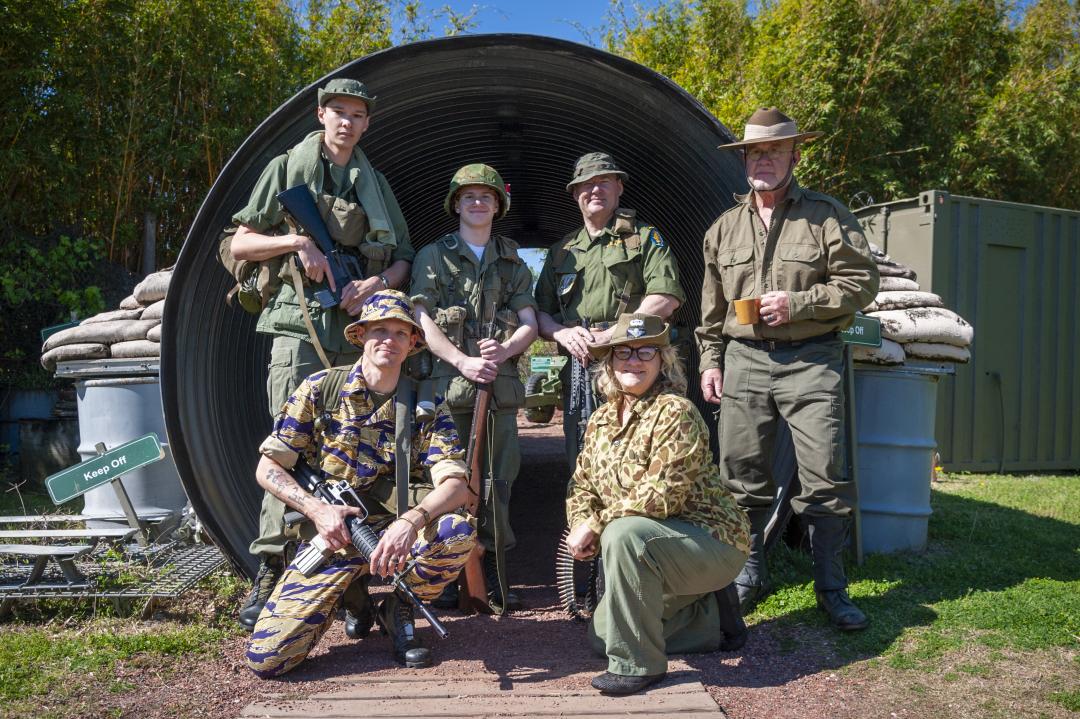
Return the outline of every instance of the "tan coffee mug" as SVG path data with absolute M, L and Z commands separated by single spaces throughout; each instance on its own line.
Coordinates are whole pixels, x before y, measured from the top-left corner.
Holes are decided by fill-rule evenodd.
M 744 325 L 753 324 L 757 323 L 759 319 L 760 297 L 739 299 L 734 301 L 737 323 Z

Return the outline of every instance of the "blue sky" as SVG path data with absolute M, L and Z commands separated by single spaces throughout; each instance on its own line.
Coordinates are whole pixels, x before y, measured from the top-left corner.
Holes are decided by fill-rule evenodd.
M 609 0 L 494 0 L 471 2 L 464 0 L 450 0 L 444 3 L 437 0 L 426 0 L 425 5 L 430 8 L 449 6 L 456 12 L 466 12 L 475 4 L 477 8 L 475 31 L 479 33 L 526 33 L 550 36 L 583 43 L 599 43 L 601 36 L 599 31 L 609 8 Z M 585 28 L 585 33 L 578 29 L 575 24 Z

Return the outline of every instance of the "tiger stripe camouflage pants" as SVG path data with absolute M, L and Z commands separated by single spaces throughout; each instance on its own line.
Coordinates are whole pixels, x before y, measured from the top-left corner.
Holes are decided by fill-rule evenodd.
M 332 623 L 338 599 L 353 580 L 368 571 L 368 563 L 350 547 L 332 556 L 319 572 L 307 578 L 291 564 L 276 585 L 256 624 L 246 652 L 246 664 L 257 675 L 263 678 L 281 675 L 293 669 L 306 658 Z M 446 585 L 456 579 L 476 541 L 476 530 L 465 514 L 449 513 L 440 516 L 426 528 L 413 545 L 410 554 L 414 562 L 404 581 L 422 601 L 429 601 L 439 596 Z M 296 555 L 304 551 L 302 545 Z

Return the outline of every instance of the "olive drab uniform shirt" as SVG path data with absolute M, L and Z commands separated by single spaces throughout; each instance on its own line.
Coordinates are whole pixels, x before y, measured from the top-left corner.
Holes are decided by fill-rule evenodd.
M 701 325 L 696 331 L 701 371 L 722 367 L 724 338 L 796 341 L 845 329 L 853 323 L 855 313 L 876 297 L 880 278 L 858 221 L 846 207 L 830 196 L 803 189 L 792 179 L 786 198 L 774 209 L 769 229 L 764 226 L 754 209 L 750 195 L 736 195 L 737 205 L 720 216 L 704 237 L 705 270 L 702 291 Z M 763 323 L 740 325 L 736 320 L 733 300 L 758 296 L 771 291 L 788 292 L 791 322 L 773 328 Z
M 520 325 L 517 313 L 524 308 L 537 306 L 530 292 L 532 274 L 517 252 L 518 245 L 508 238 L 492 235 L 480 260 L 457 233 L 451 233 L 420 250 L 413 267 L 411 291 L 415 303 L 423 304 L 435 322 L 454 346 L 469 356 L 479 356 L 478 340 L 483 338 L 494 305 L 495 330 L 494 339 L 504 343 Z M 431 377 L 447 383 L 446 400 L 453 411 L 471 408 L 475 401 L 475 385 L 463 377 L 452 364 L 436 357 Z M 519 377 L 515 356 L 499 365 L 493 393 L 495 409 L 510 409 L 524 404 L 524 390 Z
M 679 281 L 677 264 L 673 253 L 656 228 L 636 221 L 634 211 L 619 208 L 606 228 L 594 239 L 583 226 L 565 237 L 550 249 L 536 286 L 536 299 L 540 310 L 552 316 L 555 321 L 567 326 L 576 324 L 585 316 L 592 322 L 614 322 L 621 312 L 634 312 L 646 294 L 664 294 L 676 297 L 681 304 L 686 299 Z
M 656 519 L 679 519 L 705 528 L 718 540 L 743 552 L 749 552 L 748 520 L 722 482 L 709 445 L 709 431 L 696 407 L 686 398 L 658 385 L 631 406 L 629 421 L 623 426 L 619 421 L 619 402 L 606 402 L 591 418 L 568 492 L 567 511 L 568 524 L 572 528 L 584 522 L 594 533 L 601 534 L 608 523 L 620 517 L 641 516 Z
M 233 216 L 233 223 L 246 225 L 263 234 L 285 234 L 290 232 L 276 194 L 298 184 L 306 184 L 311 190 L 332 238 L 348 252 L 359 258 L 365 277 L 376 276 L 397 260 L 411 261 L 415 253 L 411 245 L 407 225 L 385 176 L 374 170 L 360 149 L 355 147 L 348 166 L 341 168 L 325 157 L 321 132 L 313 132 L 286 153 L 274 158 L 261 174 L 246 205 Z M 310 340 L 287 265 L 283 263 L 280 286 L 260 315 L 256 328 L 258 332 Z M 330 353 L 355 353 L 356 349 L 344 339 L 344 329 L 353 319 L 338 307 L 323 311 L 313 294 L 323 286 L 311 283 L 304 277 L 307 306 L 320 343 Z M 298 262 L 290 253 L 286 262 Z

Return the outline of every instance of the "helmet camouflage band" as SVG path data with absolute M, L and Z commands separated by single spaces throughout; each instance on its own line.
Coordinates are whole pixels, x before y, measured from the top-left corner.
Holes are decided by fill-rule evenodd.
M 451 180 L 449 191 L 444 202 L 444 209 L 451 217 L 456 216 L 453 205 L 457 192 L 463 187 L 471 185 L 478 185 L 487 187 L 495 191 L 499 198 L 500 206 L 495 219 L 503 217 L 510 208 L 510 196 L 501 176 L 495 169 L 487 165 L 478 163 L 464 166 L 456 172 Z
M 397 290 L 387 289 L 375 293 L 366 300 L 357 319 L 345 328 L 344 335 L 349 342 L 362 348 L 364 331 L 367 323 L 394 319 L 410 324 L 416 329 L 418 336 L 417 344 L 409 354 L 414 354 L 425 347 L 423 330 L 413 317 L 414 305 L 409 296 Z

